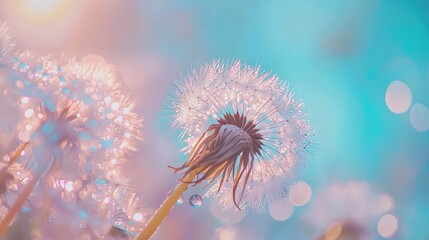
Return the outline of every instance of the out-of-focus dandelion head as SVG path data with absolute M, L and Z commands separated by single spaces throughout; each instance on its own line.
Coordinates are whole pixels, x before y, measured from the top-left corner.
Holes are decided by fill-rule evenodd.
M 34 235 L 35 239 L 55 239 L 62 238 L 65 232 L 70 233 L 70 239 L 97 239 L 108 236 L 109 228 L 116 227 L 122 229 L 127 238 L 135 236 L 146 218 L 146 210 L 139 207 L 138 198 L 128 188 L 128 180 L 121 175 L 119 165 L 127 159 L 130 152 L 136 150 L 135 145 L 140 138 L 141 118 L 134 112 L 135 104 L 129 96 L 123 93 L 121 85 L 116 76 L 114 67 L 99 58 L 87 57 L 80 61 L 62 57 L 58 59 L 53 56 L 39 57 L 29 51 L 18 54 L 11 54 L 0 59 L 0 82 L 5 91 L 2 91 L 9 104 L 18 108 L 19 120 L 16 126 L 17 138 L 28 145 L 11 165 L 10 156 L 6 154 L 0 163 L 0 167 L 6 171 L 1 176 L 0 192 L 5 187 L 0 206 L 0 218 L 3 218 L 21 190 L 34 176 L 41 176 L 36 192 L 27 199 L 26 208 L 34 214 L 49 220 L 41 223 Z M 6 26 L 0 24 L 0 40 L 1 48 L 10 39 L 2 35 Z
M 36 131 L 48 136 L 50 143 L 62 144 L 66 142 L 79 144 L 82 151 L 87 152 L 103 149 L 120 155 L 129 150 L 134 150 L 134 142 L 139 136 L 139 129 L 141 125 L 141 121 L 133 111 L 135 105 L 128 96 L 121 93 L 114 72 L 100 65 L 92 65 L 71 60 L 62 64 L 51 57 L 37 58 L 28 52 L 14 58 L 14 67 L 17 71 L 8 77 L 9 87 L 6 92 L 12 100 L 17 102 L 21 110 L 24 120 L 20 128 L 19 137 L 21 141 L 29 141 Z
M 358 240 L 367 239 L 373 239 L 376 233 L 377 222 L 382 221 L 382 216 L 394 209 L 394 200 L 389 194 L 381 194 L 375 193 L 367 182 L 350 181 L 346 183 L 336 183 L 332 184 L 324 191 L 315 197 L 310 205 L 308 210 L 305 215 L 305 219 L 314 226 L 320 236 L 320 239 L 354 239 Z
M 303 163 L 313 141 L 313 132 L 303 112 L 303 104 L 298 100 L 294 99 L 292 93 L 284 82 L 279 81 L 276 76 L 271 76 L 267 73 L 259 73 L 259 67 L 253 68 L 238 61 L 230 65 L 226 65 L 217 61 L 199 70 L 195 70 L 179 88 L 176 94 L 177 100 L 173 103 L 176 113 L 174 121 L 175 125 L 183 130 L 182 137 L 188 145 L 184 150 L 190 153 L 187 161 L 175 171 L 184 171 L 184 176 L 196 171 L 200 176 L 192 183 L 199 184 L 206 180 L 210 183 L 217 181 L 207 194 L 219 195 L 221 202 L 227 205 L 233 204 L 239 208 L 251 207 L 261 210 L 276 199 L 284 197 L 287 191 L 287 186 L 294 169 Z

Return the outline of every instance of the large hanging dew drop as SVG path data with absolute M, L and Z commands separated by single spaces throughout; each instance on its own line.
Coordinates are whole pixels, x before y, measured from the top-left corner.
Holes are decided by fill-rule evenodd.
M 178 200 L 176 202 L 177 205 L 181 205 L 184 201 L 183 197 L 181 195 Z M 169 190 L 168 195 L 168 196 L 171 195 L 171 194 L 174 190 L 176 188 L 173 188 Z
M 194 208 L 198 208 L 202 205 L 203 201 L 203 200 L 201 196 L 197 194 L 193 194 L 189 199 L 189 204 Z

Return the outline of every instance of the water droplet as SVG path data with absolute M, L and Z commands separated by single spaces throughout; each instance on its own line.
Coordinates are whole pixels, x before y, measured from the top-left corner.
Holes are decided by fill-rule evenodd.
M 41 76 L 43 81 L 49 80 L 48 79 L 49 75 L 47 73 L 43 73 Z
M 22 62 L 21 64 L 20 62 L 19 69 L 22 73 L 23 72 L 27 71 L 29 68 L 29 67 L 26 63 Z
M 201 196 L 197 194 L 192 195 L 189 199 L 189 204 L 194 208 L 199 208 L 202 204 L 203 200 Z
M 183 197 L 181 195 L 178 200 L 176 202 L 177 205 L 179 205 L 183 203 L 184 201 Z M 171 194 L 174 190 L 176 188 L 171 188 L 168 193 L 168 196 L 171 195 Z
M 81 210 L 80 212 L 79 210 L 79 215 L 81 219 L 86 220 L 89 218 L 89 213 L 83 210 Z
M 68 88 L 63 88 L 62 91 L 63 94 L 69 94 L 70 93 L 70 89 Z
M 136 213 L 133 215 L 133 219 L 136 221 L 142 221 L 143 219 L 143 215 L 140 213 Z
M 107 184 L 107 180 L 102 178 L 99 178 L 95 180 L 96 185 L 100 185 L 98 186 L 102 185 L 106 185 Z
M 113 143 L 113 140 L 111 139 L 102 139 L 100 140 L 102 145 L 103 149 L 110 149 L 108 148 L 112 147 Z

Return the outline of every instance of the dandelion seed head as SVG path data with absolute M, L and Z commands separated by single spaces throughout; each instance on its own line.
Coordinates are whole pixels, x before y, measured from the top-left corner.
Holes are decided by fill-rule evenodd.
M 15 198 L 34 177 L 41 174 L 40 180 L 26 202 L 28 210 L 37 217 L 48 217 L 48 222 L 40 222 L 36 239 L 56 239 L 63 238 L 65 232 L 69 233 L 70 239 L 81 239 L 86 238 L 99 239 L 106 235 L 111 227 L 120 223 L 122 229 L 127 238 L 131 238 L 142 228 L 146 218 L 147 210 L 140 207 L 138 197 L 128 188 L 128 179 L 123 177 L 118 165 L 126 160 L 129 153 L 136 150 L 135 145 L 140 138 L 141 118 L 134 112 L 135 104 L 129 96 L 123 93 L 121 84 L 117 79 L 113 67 L 104 62 L 93 62 L 62 58 L 58 59 L 51 55 L 40 57 L 29 51 L 17 55 L 10 54 L 4 58 L 0 58 L 1 73 L 0 82 L 5 89 L 3 93 L 8 102 L 18 108 L 17 136 L 21 142 L 30 142 L 12 165 L 8 166 L 7 158 L 0 160 L 0 170 L 7 166 L 8 171 L 14 178 L 8 180 L 0 209 L 0 220 L 4 217 Z M 137 220 L 132 217 L 139 212 L 142 218 Z M 0 43 L 6 42 L 0 33 Z
M 249 207 L 254 209 L 261 210 L 278 198 L 286 196 L 289 180 L 298 166 L 303 164 L 313 141 L 313 132 L 303 112 L 303 105 L 300 101 L 293 98 L 293 94 L 286 85 L 275 76 L 259 72 L 259 67 L 253 68 L 238 61 L 229 66 L 217 61 L 198 70 L 194 70 L 184 83 L 180 84 L 176 93 L 177 100 L 173 104 L 176 114 L 174 120 L 174 125 L 182 130 L 181 136 L 187 145 L 184 150 L 190 154 L 188 160 L 175 171 L 184 171 L 185 175 L 195 171 L 201 174 L 193 183 L 198 184 L 206 180 L 216 182 L 206 195 L 219 195 L 218 200 L 227 205 L 233 204 L 241 208 Z
M 94 66 L 72 60 L 57 61 L 51 56 L 38 58 L 30 52 L 26 52 L 15 58 L 15 61 L 11 67 L 14 71 L 8 74 L 7 78 L 3 79 L 8 89 L 8 97 L 11 102 L 17 102 L 23 118 L 18 127 L 18 135 L 20 140 L 25 142 L 30 141 L 35 143 L 39 142 L 49 149 L 59 148 L 62 152 L 66 150 L 77 150 L 81 155 L 89 159 L 102 152 L 108 158 L 123 159 L 127 152 L 135 150 L 135 143 L 140 134 L 141 120 L 134 111 L 135 103 L 130 100 L 129 96 L 123 94 L 120 89 L 120 85 L 116 79 L 111 67 L 98 64 Z M 108 97 L 112 101 L 105 101 Z

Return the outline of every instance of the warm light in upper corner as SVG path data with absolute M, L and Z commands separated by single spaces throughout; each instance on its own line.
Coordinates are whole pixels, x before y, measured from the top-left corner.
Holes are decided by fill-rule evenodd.
M 34 21 L 58 21 L 63 18 L 66 14 L 66 12 L 70 10 L 72 5 L 77 5 L 71 0 L 17 0 L 10 4 L 15 13 L 14 14 L 20 15 L 22 19 L 26 18 L 28 20 L 30 19 Z
M 24 0 L 24 1 L 28 7 L 28 8 L 38 12 L 48 12 L 55 11 L 60 5 L 62 1 L 63 0 Z

